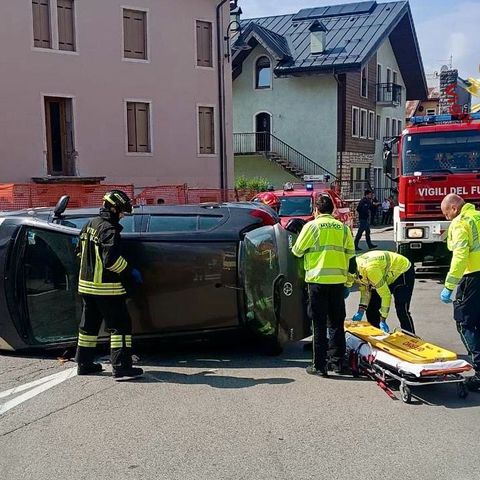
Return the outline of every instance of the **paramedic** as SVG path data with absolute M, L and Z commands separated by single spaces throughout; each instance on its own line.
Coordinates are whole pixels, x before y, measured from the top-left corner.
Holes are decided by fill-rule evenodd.
M 313 334 L 313 362 L 307 369 L 307 373 L 328 377 L 327 353 L 335 373 L 342 373 L 342 363 L 345 352 L 345 335 L 343 326 L 345 318 L 345 299 L 350 291 L 345 287 L 349 262 L 354 255 L 354 244 L 352 235 L 349 227 L 336 220 L 332 215 L 334 208 L 331 198 L 327 195 L 321 195 L 316 200 L 314 215 L 315 219 L 307 223 L 302 229 L 292 249 L 292 253 L 296 256 L 304 258 L 305 274 L 309 297 L 308 312 L 312 322 Z M 329 340 L 327 343 L 327 326 L 329 333 Z
M 77 371 L 79 375 L 87 375 L 102 372 L 101 364 L 93 362 L 98 333 L 103 319 L 107 330 L 110 332 L 111 360 L 113 376 L 115 380 L 127 380 L 141 376 L 144 370 L 132 366 L 131 347 L 132 330 L 131 321 L 126 304 L 127 287 L 143 282 L 139 271 L 130 267 L 120 251 L 120 233 L 123 227 L 118 223 L 124 215 L 133 211 L 130 199 L 125 193 L 119 190 L 112 190 L 105 194 L 99 216 L 89 221 L 81 230 L 77 252 L 80 257 L 79 290 L 83 303 L 83 312 L 79 330 L 76 360 L 78 364 Z
M 442 201 L 441 208 L 446 219 L 451 221 L 448 231 L 447 242 L 448 248 L 453 254 L 449 271 L 447 275 L 444 288 L 440 296 L 442 303 L 452 303 L 451 297 L 454 289 L 458 286 L 453 307 L 453 315 L 457 325 L 457 329 L 470 357 L 476 372 L 475 376 L 467 379 L 467 387 L 474 392 L 480 390 L 480 253 L 480 212 L 475 210 L 474 204 L 467 203 L 459 196 L 455 194 L 449 194 Z
M 358 311 L 352 318 L 355 322 L 361 320 L 365 312 L 369 323 L 382 329 L 386 333 L 390 332 L 386 322 L 389 312 L 391 301 L 393 295 L 397 314 L 402 330 L 415 333 L 413 321 L 409 309 L 415 281 L 415 274 L 414 267 L 407 258 L 397 253 L 386 251 L 371 251 L 356 257 L 356 262 L 350 262 L 350 273 L 354 275 L 349 278 L 349 287 L 355 281 L 359 286 L 361 296 Z

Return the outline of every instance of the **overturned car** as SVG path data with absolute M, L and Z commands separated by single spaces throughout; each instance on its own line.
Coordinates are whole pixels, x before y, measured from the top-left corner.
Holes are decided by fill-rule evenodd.
M 137 339 L 152 339 L 175 335 L 205 336 L 212 332 L 233 331 L 246 331 L 262 339 L 269 348 L 279 350 L 286 341 L 301 339 L 308 335 L 309 327 L 305 312 L 302 265 L 289 251 L 296 235 L 282 227 L 272 210 L 250 203 L 221 203 L 196 205 L 135 207 L 134 213 L 122 219 L 123 256 L 143 274 L 144 284 L 134 292 L 128 302 L 133 324 L 133 333 Z M 81 312 L 81 299 L 78 294 L 78 261 L 75 252 L 79 231 L 88 220 L 97 215 L 98 209 L 65 209 L 69 200 L 63 199 L 55 209 L 38 209 L 0 214 L 0 350 L 67 347 L 75 344 Z

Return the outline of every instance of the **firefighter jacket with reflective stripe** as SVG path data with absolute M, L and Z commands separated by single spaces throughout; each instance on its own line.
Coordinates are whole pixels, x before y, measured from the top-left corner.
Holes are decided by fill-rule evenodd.
M 292 249 L 292 253 L 298 257 L 304 257 L 305 279 L 306 283 L 331 284 L 344 284 L 347 279 L 349 261 L 355 254 L 353 237 L 349 227 L 327 214 L 322 214 L 305 225 L 299 235 Z
M 361 295 L 360 302 L 360 307 L 366 309 L 370 301 L 371 296 L 371 292 L 374 288 L 381 299 L 381 303 L 380 314 L 383 318 L 387 318 L 389 313 L 392 295 L 390 291 L 389 286 L 411 267 L 411 262 L 405 257 L 397 253 L 385 251 L 370 251 L 356 257 L 358 273 L 356 278 L 359 285 Z M 349 280 L 346 284 L 350 286 L 353 283 Z
M 475 272 L 480 271 L 480 212 L 475 210 L 475 206 L 466 202 L 460 213 L 451 223 L 448 230 L 447 245 L 449 250 L 453 252 L 450 268 L 445 283 L 445 287 L 452 290 L 458 285 L 463 275 Z
M 80 256 L 79 293 L 94 295 L 126 295 L 125 281 L 131 277 L 131 271 L 126 261 L 120 254 L 120 233 L 122 228 L 108 210 L 102 209 L 99 217 L 92 219 L 81 230 L 77 252 Z

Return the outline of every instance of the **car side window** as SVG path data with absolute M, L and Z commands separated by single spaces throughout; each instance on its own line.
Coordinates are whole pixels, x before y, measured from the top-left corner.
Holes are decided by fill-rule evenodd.
M 69 227 L 81 229 L 84 225 L 94 217 L 88 217 L 84 216 L 82 217 L 68 217 L 61 220 L 61 224 Z M 123 233 L 130 233 L 134 232 L 134 215 L 129 215 L 124 217 L 120 221 L 120 223 L 123 227 Z
M 148 228 L 148 232 L 168 233 L 169 232 L 185 232 L 206 231 L 210 230 L 222 222 L 223 216 L 184 215 L 151 215 Z

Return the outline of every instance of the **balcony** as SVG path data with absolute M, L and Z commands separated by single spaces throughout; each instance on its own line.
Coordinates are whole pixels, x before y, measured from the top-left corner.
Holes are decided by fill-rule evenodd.
M 377 103 L 386 106 L 399 106 L 402 102 L 402 86 L 392 83 L 382 83 L 376 84 L 377 94 Z

